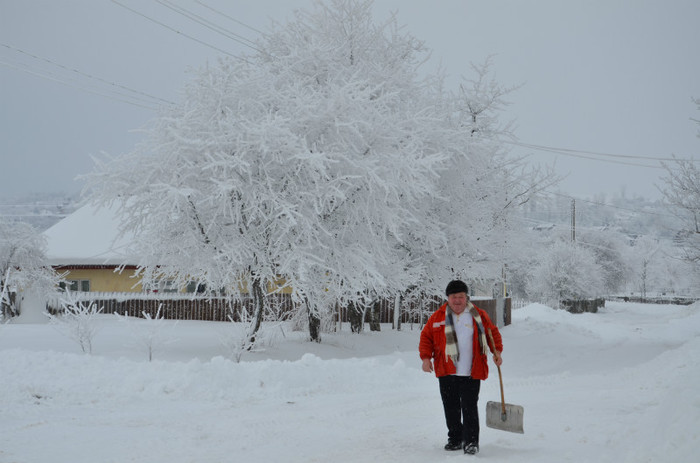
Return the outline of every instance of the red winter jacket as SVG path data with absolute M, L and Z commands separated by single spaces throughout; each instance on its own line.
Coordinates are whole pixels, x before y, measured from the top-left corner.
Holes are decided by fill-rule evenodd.
M 420 335 L 419 352 L 421 359 L 433 359 L 434 370 L 437 377 L 455 374 L 456 368 L 452 361 L 446 357 L 445 352 L 446 339 L 445 334 L 445 323 L 447 302 L 445 303 L 429 318 Z M 476 321 L 474 321 L 473 350 L 474 354 L 473 359 L 471 377 L 475 379 L 484 380 L 488 377 L 488 357 L 480 352 L 478 341 L 478 331 L 476 327 Z M 503 349 L 502 338 L 498 328 L 494 325 L 485 311 L 474 306 L 480 315 L 486 334 L 489 350 L 492 350 L 488 331 L 491 330 L 496 348 L 501 353 Z

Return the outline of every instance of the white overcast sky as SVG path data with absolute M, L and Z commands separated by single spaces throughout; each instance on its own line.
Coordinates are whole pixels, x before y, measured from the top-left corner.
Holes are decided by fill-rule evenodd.
M 493 54 L 496 79 L 505 85 L 524 85 L 509 98 L 512 103 L 504 117 L 516 121 L 515 134 L 523 144 L 574 150 L 557 153 L 514 145 L 513 154 L 529 154 L 531 162 L 541 165 L 553 164 L 560 175 L 568 176 L 559 186 L 561 192 L 584 198 L 621 194 L 658 199 L 656 187 L 664 173 L 657 158 L 700 158 L 698 127 L 690 118 L 700 119 L 700 112 L 690 98 L 700 98 L 700 2 L 696 0 L 375 0 L 375 19 L 383 19 L 396 10 L 399 23 L 434 51 L 425 72 L 442 65 L 454 86 L 469 73 L 469 63 L 480 63 Z M 34 193 L 76 193 L 82 186 L 74 177 L 92 170 L 91 156 L 104 152 L 116 155 L 131 151 L 143 135 L 138 131 L 157 115 L 156 110 L 126 103 L 124 94 L 142 91 L 149 107 L 155 106 L 151 97 L 178 102 L 182 86 L 193 76 L 187 71 L 213 61 L 222 53 L 195 40 L 234 54 L 252 53 L 237 36 L 255 41 L 273 20 L 284 23 L 294 9 L 311 7 L 311 0 L 162 0 L 118 0 L 123 6 L 109 0 L 0 0 L 0 199 Z M 230 32 L 228 38 L 167 8 L 170 4 L 210 20 Z

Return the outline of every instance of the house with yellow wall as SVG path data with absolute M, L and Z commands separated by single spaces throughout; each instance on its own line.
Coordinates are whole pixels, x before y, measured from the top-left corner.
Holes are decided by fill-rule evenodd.
M 142 292 L 143 288 L 135 275 L 137 262 L 134 252 L 130 253 L 134 236 L 129 234 L 119 235 L 119 224 L 116 219 L 115 208 L 97 208 L 91 205 L 85 205 L 44 232 L 47 243 L 47 258 L 54 269 L 62 275 L 69 289 L 80 292 Z
M 65 279 L 64 285 L 73 292 L 132 293 L 141 293 L 145 292 L 137 274 L 137 258 L 133 245 L 136 239 L 132 233 L 119 234 L 120 226 L 115 208 L 104 207 L 100 208 L 90 205 L 85 205 L 44 232 L 47 243 L 47 257 L 51 266 Z M 170 286 L 168 281 L 161 281 L 156 288 L 149 288 L 148 292 L 172 293 L 177 292 L 196 292 L 196 286 L 194 282 L 184 288 L 175 288 Z M 276 292 L 288 293 L 292 290 L 284 285 L 284 279 L 280 279 L 275 287 L 271 286 L 267 288 L 269 293 Z

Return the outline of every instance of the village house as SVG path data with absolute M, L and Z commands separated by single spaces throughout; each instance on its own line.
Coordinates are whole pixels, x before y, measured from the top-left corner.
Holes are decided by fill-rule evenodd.
M 144 290 L 135 274 L 137 259 L 129 250 L 134 236 L 127 234 L 119 237 L 119 227 L 114 208 L 98 208 L 86 204 L 44 232 L 47 243 L 47 250 L 46 254 L 50 264 L 59 274 L 63 274 L 66 285 L 73 292 L 143 292 Z

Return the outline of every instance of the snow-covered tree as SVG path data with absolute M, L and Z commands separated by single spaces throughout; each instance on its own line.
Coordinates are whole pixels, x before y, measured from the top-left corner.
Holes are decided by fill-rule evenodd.
M 676 210 L 685 224 L 684 229 L 679 231 L 675 237 L 684 250 L 686 261 L 700 263 L 700 169 L 691 161 L 678 159 L 673 166 L 662 162 L 669 175 L 663 179 L 666 185 L 662 190 L 664 200 Z
M 650 236 L 642 236 L 635 241 L 633 248 L 633 266 L 635 274 L 636 290 L 640 293 L 642 298 L 646 298 L 648 291 L 656 286 L 658 282 L 659 270 L 663 269 L 662 260 L 663 254 L 661 251 L 662 246 L 658 239 Z
M 454 94 L 445 91 L 440 77 L 424 78 L 419 66 L 429 57 L 421 42 L 401 31 L 394 19 L 378 24 L 371 19 L 371 2 L 336 0 L 328 4 L 318 3 L 312 12 L 297 12 L 295 20 L 266 34 L 257 45 L 257 53 L 243 60 L 223 59 L 215 66 L 206 66 L 186 88 L 183 104 L 164 112 L 151 128 L 149 140 L 129 155 L 97 162 L 97 170 L 88 177 L 88 190 L 99 205 L 120 200 L 126 230 L 136 231 L 142 248 L 140 267 L 145 282 L 166 277 L 181 285 L 193 279 L 211 288 L 225 288 L 239 298 L 252 293 L 259 321 L 262 317 L 264 295 L 282 282 L 292 289 L 294 298 L 308 313 L 311 338 L 319 341 L 320 320 L 336 303 L 351 304 L 392 294 L 416 284 L 424 284 L 428 262 L 440 262 L 443 268 L 488 254 L 476 245 L 494 246 L 503 227 L 503 213 L 525 190 L 499 144 L 491 143 L 496 127 L 490 115 L 500 105 L 500 87 Z M 481 94 L 484 107 L 471 106 Z
M 440 101 L 445 115 L 445 135 L 450 141 L 446 168 L 440 171 L 433 194 L 423 201 L 421 211 L 421 230 L 414 230 L 403 244 L 408 255 L 420 262 L 420 273 L 416 285 L 430 295 L 443 296 L 445 282 L 455 278 L 467 280 L 490 279 L 500 276 L 502 265 L 511 263 L 512 248 L 518 244 L 517 233 L 512 227 L 512 214 L 535 194 L 557 180 L 551 173 L 526 169 L 521 159 L 509 156 L 506 142 L 513 138 L 510 124 L 502 120 L 503 111 L 509 104 L 505 98 L 518 88 L 502 86 L 494 77 L 492 59 L 488 58 L 483 64 L 471 66 L 472 75 L 463 77 L 463 82 L 455 92 L 443 91 L 432 99 Z M 431 248 L 423 236 L 436 233 L 433 228 L 426 228 L 425 224 L 436 225 L 442 237 L 437 248 Z
M 551 244 L 551 238 L 541 233 L 528 228 L 522 225 L 520 229 L 520 233 L 513 236 L 509 244 L 510 255 L 508 257 L 506 272 L 506 276 L 507 292 L 511 297 L 519 299 L 528 299 L 530 296 L 528 292 L 528 288 L 533 270 L 538 266 L 542 259 L 549 251 Z
M 25 290 L 31 288 L 36 291 L 49 293 L 54 290 L 58 282 L 58 277 L 49 265 L 45 255 L 46 242 L 42 235 L 27 223 L 0 220 L 0 318 L 18 315 L 16 300 L 10 295 L 19 290 Z
M 528 284 L 528 293 L 531 298 L 558 307 L 560 302 L 565 300 L 588 299 L 603 296 L 604 286 L 601 266 L 596 263 L 594 254 L 589 249 L 574 242 L 558 239 L 552 243 L 547 251 L 532 271 Z
M 683 247 L 685 252 L 684 258 L 691 263 L 700 263 L 700 170 L 692 160 L 675 159 L 674 163 L 662 163 L 668 175 L 662 179 L 663 185 L 660 189 L 666 202 L 672 206 L 680 215 L 686 226 L 677 236 Z M 694 100 L 700 111 L 700 98 Z M 697 135 L 700 139 L 700 128 Z M 700 126 L 700 119 L 696 121 Z
M 665 186 L 662 190 L 664 200 L 676 210 L 683 220 L 685 227 L 678 235 L 685 250 L 685 258 L 691 262 L 700 262 L 700 169 L 691 161 L 677 159 L 673 165 L 662 163 L 669 174 L 663 179 Z
M 632 274 L 629 247 L 624 236 L 619 233 L 609 229 L 601 230 L 594 230 L 590 229 L 580 232 L 577 238 L 577 241 L 590 249 L 601 268 L 605 294 L 612 294 L 622 289 Z

